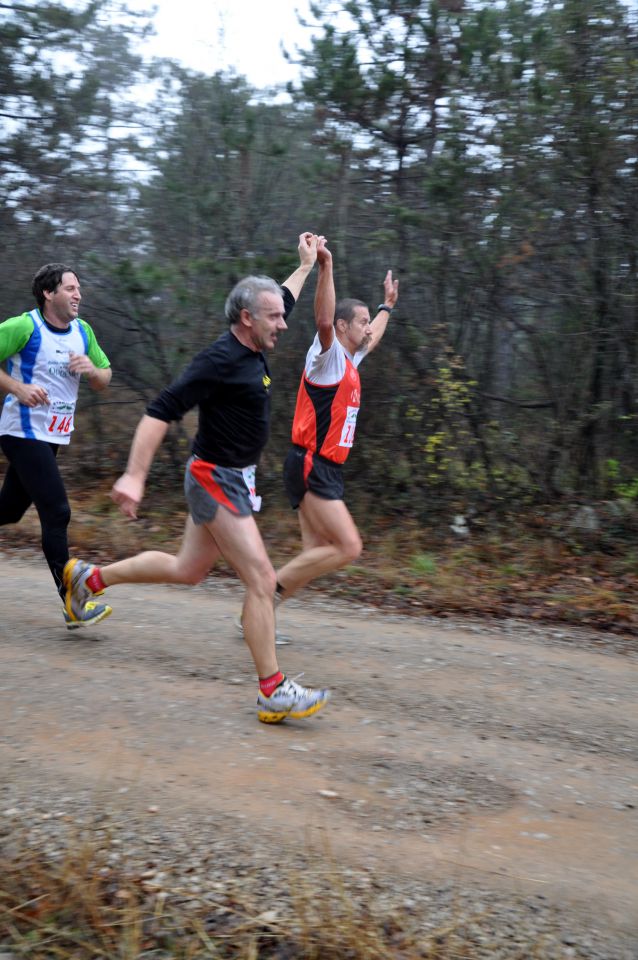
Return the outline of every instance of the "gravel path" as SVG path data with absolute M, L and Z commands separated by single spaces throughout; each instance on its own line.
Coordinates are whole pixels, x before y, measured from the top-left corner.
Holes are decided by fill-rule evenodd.
M 292 676 L 305 670 L 304 682 L 331 686 L 334 700 L 317 718 L 269 727 L 256 722 L 256 687 L 246 649 L 232 627 L 242 596 L 235 581 L 211 579 L 199 588 L 123 587 L 109 591 L 114 616 L 88 631 L 65 631 L 42 560 L 0 557 L 1 646 L 0 829 L 6 847 L 18 836 L 56 856 L 79 832 L 92 838 L 112 862 L 123 862 L 150 889 L 212 905 L 231 875 L 272 918 L 293 909 L 291 892 L 298 880 L 328 890 L 343 882 L 354 899 L 408 912 L 426 931 L 463 918 L 476 925 L 476 957 L 579 957 L 591 960 L 638 959 L 638 755 L 635 640 L 515 622 L 494 624 L 397 617 L 315 596 L 283 606 L 278 629 L 292 641 L 279 649 L 281 667 Z

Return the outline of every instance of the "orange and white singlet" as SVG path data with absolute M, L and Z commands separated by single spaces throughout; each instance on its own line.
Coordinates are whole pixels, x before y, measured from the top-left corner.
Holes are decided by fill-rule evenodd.
M 345 462 L 353 445 L 361 394 L 360 379 L 357 368 L 368 350 L 362 350 L 351 356 L 335 336 L 330 347 L 324 353 L 317 333 L 308 353 L 298 393 L 292 429 L 292 442 L 339 464 Z

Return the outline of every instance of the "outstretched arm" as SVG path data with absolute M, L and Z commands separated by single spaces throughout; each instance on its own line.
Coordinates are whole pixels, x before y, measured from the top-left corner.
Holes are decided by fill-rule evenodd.
M 392 309 L 393 309 L 398 299 L 399 280 L 393 280 L 392 270 L 388 270 L 384 282 L 384 298 L 382 308 L 378 310 L 371 322 L 371 335 L 367 350 L 368 353 L 375 349 L 385 333 Z
M 319 337 L 323 351 L 327 350 L 331 345 L 335 336 L 334 325 L 336 298 L 333 274 L 333 267 L 332 254 L 327 248 L 325 238 L 321 237 L 317 247 L 317 259 L 319 266 L 319 272 L 315 296 L 315 319 Z
M 137 509 L 143 497 L 146 478 L 156 453 L 167 432 L 169 423 L 145 414 L 140 421 L 133 440 L 125 473 L 113 485 L 111 497 L 125 515 L 133 519 L 137 519 Z
M 286 287 L 297 301 L 302 289 L 308 276 L 312 270 L 317 258 L 317 250 L 318 236 L 310 232 L 306 232 L 300 235 L 298 247 L 300 263 L 299 267 L 281 284 Z

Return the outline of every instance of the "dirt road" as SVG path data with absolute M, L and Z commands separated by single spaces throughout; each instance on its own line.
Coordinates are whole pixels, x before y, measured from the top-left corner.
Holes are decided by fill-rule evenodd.
M 232 627 L 242 595 L 235 581 L 211 580 L 197 588 L 123 587 L 109 591 L 114 616 L 95 628 L 70 633 L 64 628 L 42 560 L 0 557 L 2 621 L 0 659 L 2 804 L 5 817 L 62 807 L 73 812 L 74 799 L 111 809 L 146 832 L 206 819 L 229 838 L 267 850 L 285 845 L 291 853 L 324 839 L 338 864 L 400 889 L 463 889 L 494 900 L 520 898 L 553 905 L 575 933 L 570 945 L 585 935 L 608 944 L 597 956 L 638 958 L 638 737 L 637 656 L 619 638 L 521 623 L 481 624 L 409 619 L 323 600 L 292 601 L 281 609 L 278 628 L 293 641 L 279 648 L 281 667 L 292 676 L 305 670 L 304 683 L 331 686 L 334 700 L 317 718 L 270 727 L 257 723 L 255 709 L 256 686 L 247 651 Z

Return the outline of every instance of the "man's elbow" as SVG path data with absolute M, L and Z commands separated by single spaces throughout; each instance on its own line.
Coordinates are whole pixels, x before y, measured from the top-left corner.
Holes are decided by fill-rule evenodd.
M 112 377 L 112 372 L 111 368 L 107 368 L 97 371 L 93 377 L 89 378 L 89 386 L 96 392 L 100 392 L 105 390 L 110 384 Z

